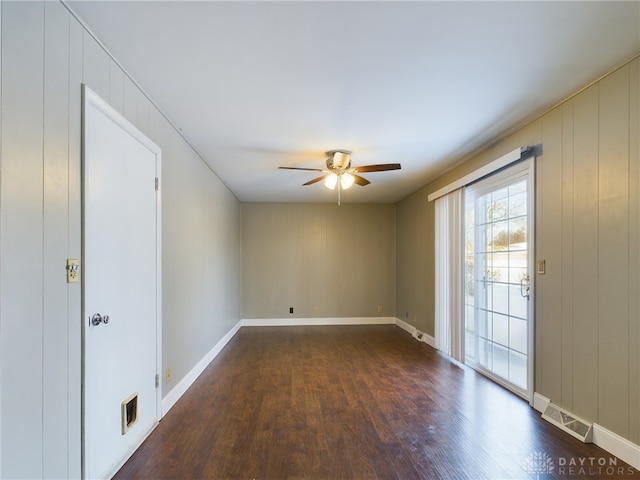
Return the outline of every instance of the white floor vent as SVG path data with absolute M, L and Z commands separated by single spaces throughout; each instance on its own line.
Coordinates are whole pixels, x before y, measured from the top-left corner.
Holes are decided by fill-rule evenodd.
M 424 335 L 423 332 L 421 332 L 416 329 L 413 335 L 413 337 L 420 341 L 424 341 L 423 339 Z
M 563 410 L 559 407 L 549 403 L 542 415 L 542 418 L 557 426 L 566 432 L 585 443 L 592 443 L 592 438 L 593 424 L 585 421 Z

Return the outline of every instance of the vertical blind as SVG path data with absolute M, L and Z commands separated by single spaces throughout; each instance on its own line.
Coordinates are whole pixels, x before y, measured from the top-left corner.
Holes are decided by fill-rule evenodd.
M 464 224 L 464 191 L 466 186 L 509 165 L 521 160 L 524 156 L 532 152 L 531 147 L 520 147 L 508 153 L 427 196 L 429 201 L 435 201 L 435 347 L 459 361 L 464 361 Z
M 460 188 L 438 198 L 435 202 L 435 230 L 436 234 L 435 249 L 435 268 L 436 272 L 435 293 L 435 332 L 436 348 L 446 353 L 459 361 L 463 361 L 464 300 L 464 189 Z

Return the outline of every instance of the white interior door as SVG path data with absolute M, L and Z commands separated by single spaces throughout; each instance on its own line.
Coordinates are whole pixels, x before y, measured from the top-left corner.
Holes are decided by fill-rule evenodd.
M 142 442 L 157 423 L 160 416 L 160 396 L 157 381 L 159 370 L 160 333 L 159 204 L 156 179 L 159 175 L 160 153 L 158 148 L 90 90 L 84 87 L 83 158 L 83 447 L 84 476 L 91 479 L 110 477 Z

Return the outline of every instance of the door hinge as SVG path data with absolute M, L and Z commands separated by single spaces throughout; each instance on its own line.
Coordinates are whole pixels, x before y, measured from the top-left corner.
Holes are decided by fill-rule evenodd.
M 155 388 L 159 388 L 160 384 L 159 374 L 156 374 L 155 377 Z
M 159 178 L 157 177 L 155 177 L 155 190 L 158 191 L 159 191 Z

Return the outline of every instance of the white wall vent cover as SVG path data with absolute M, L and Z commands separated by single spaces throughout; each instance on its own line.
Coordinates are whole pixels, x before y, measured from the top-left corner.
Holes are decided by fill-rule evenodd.
M 585 443 L 592 443 L 592 438 L 593 424 L 585 421 L 563 410 L 559 407 L 549 403 L 542 415 L 542 418 L 557 426 L 566 432 Z

